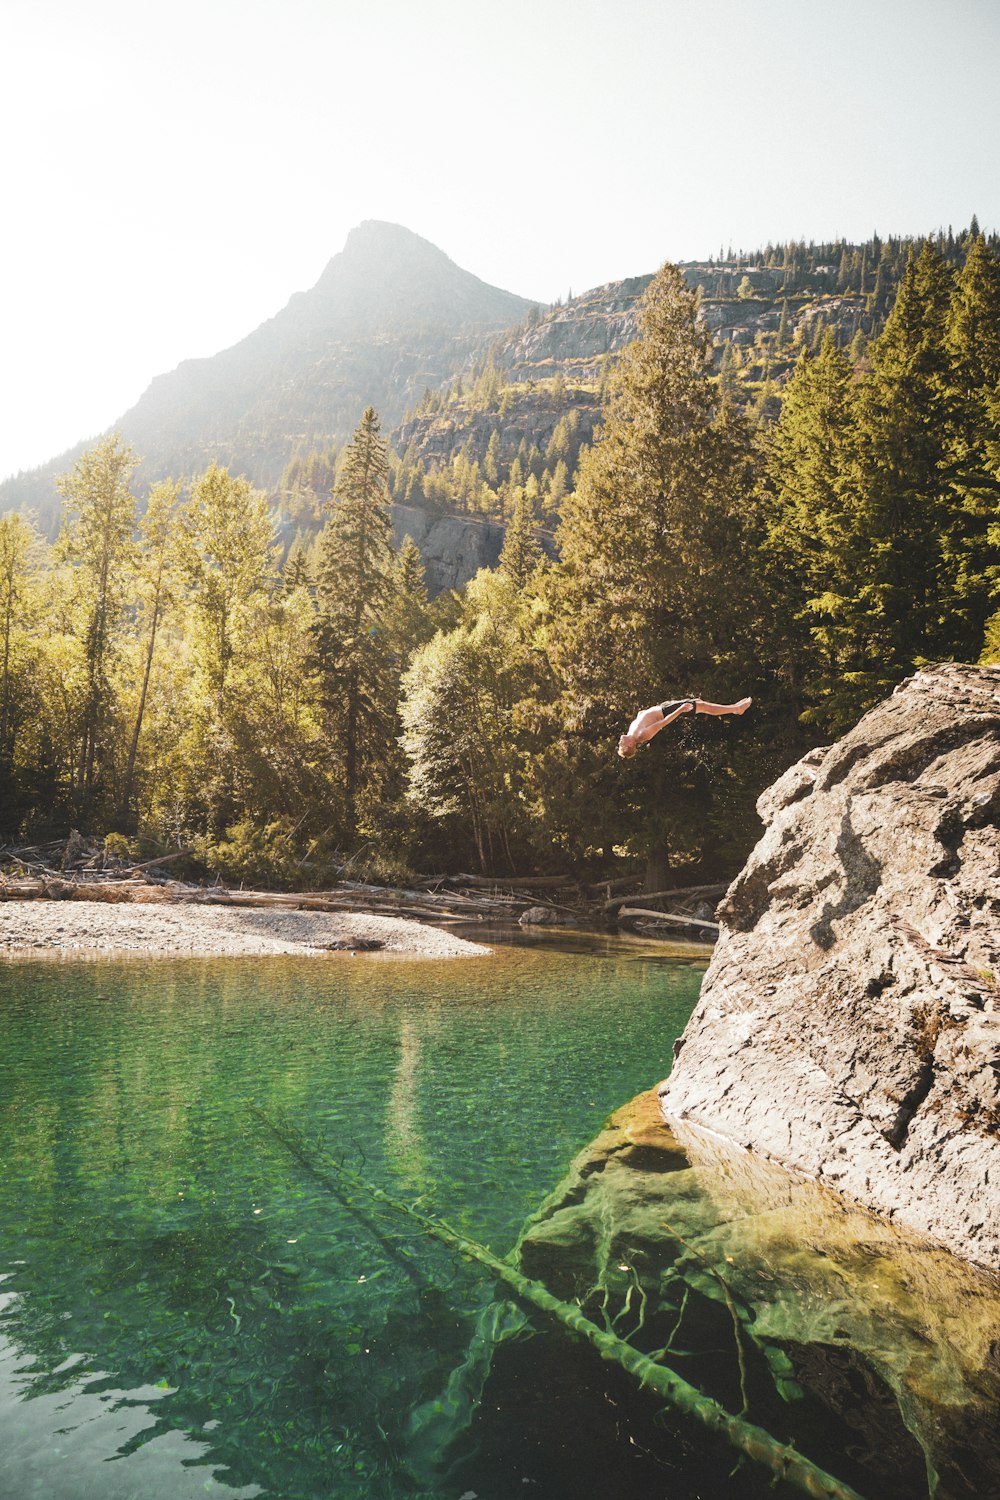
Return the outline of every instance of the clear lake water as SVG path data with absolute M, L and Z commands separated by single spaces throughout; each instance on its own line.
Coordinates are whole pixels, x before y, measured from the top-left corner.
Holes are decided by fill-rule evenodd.
M 261 1111 L 322 1155 L 506 1256 L 529 1218 L 616 1108 L 660 1079 L 696 999 L 705 959 L 625 941 L 499 947 L 492 957 L 439 961 L 333 955 L 325 959 L 202 960 L 34 959 L 0 964 L 0 1500 L 190 1500 L 207 1495 L 274 1500 L 612 1500 L 734 1500 L 773 1492 L 764 1478 L 704 1459 L 704 1444 L 671 1430 L 654 1452 L 659 1408 L 582 1345 L 520 1313 L 513 1340 L 498 1326 L 511 1315 L 491 1278 L 406 1222 L 375 1211 L 362 1192 L 336 1191 L 269 1130 Z M 448 1411 L 443 1397 L 484 1344 L 490 1348 L 454 1444 L 427 1450 L 420 1414 Z

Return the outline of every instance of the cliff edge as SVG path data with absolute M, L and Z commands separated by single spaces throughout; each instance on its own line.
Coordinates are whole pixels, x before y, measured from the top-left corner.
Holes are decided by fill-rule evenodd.
M 666 1121 L 706 1128 L 822 1182 L 891 1220 L 925 1233 L 970 1261 L 1000 1267 L 1000 668 L 944 665 L 917 672 L 834 746 L 813 751 L 784 774 L 757 802 L 767 831 L 718 908 L 722 930 L 696 1009 L 675 1050 L 675 1068 L 658 1092 Z

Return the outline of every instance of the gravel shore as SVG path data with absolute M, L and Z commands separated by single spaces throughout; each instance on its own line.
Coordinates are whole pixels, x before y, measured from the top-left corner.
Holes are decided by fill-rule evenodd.
M 381 942 L 383 952 L 435 958 L 488 954 L 491 949 L 415 921 L 380 915 L 265 910 L 176 903 L 149 905 L 75 901 L 13 900 L 0 903 L 0 954 L 42 956 L 55 950 L 65 952 L 141 953 L 150 956 L 212 956 L 319 955 L 353 937 Z

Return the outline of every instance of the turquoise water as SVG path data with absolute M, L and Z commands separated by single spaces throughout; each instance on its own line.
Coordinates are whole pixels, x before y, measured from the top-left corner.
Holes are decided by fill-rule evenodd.
M 479 1273 L 417 1234 L 372 1220 L 362 1203 L 344 1204 L 294 1159 L 247 1106 L 251 1100 L 384 1188 L 429 1210 L 505 1254 L 528 1216 L 612 1109 L 659 1079 L 695 1000 L 702 967 L 635 947 L 597 944 L 585 952 L 499 951 L 494 957 L 437 963 L 373 959 L 11 963 L 0 968 L 0 1489 L 3 1500 L 180 1500 L 209 1493 L 291 1500 L 420 1495 L 457 1500 L 468 1488 L 446 1473 L 414 1475 L 408 1449 L 413 1412 L 436 1399 L 466 1354 L 476 1317 L 494 1293 Z

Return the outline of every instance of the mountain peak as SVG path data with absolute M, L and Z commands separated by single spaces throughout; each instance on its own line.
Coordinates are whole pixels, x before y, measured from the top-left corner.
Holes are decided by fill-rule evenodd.
M 516 324 L 536 305 L 483 281 L 461 268 L 430 242 L 399 224 L 369 219 L 354 228 L 311 290 L 296 293 L 282 310 L 230 348 L 208 358 L 189 360 L 153 381 L 141 399 L 114 424 L 144 460 L 143 479 L 198 471 L 210 457 L 251 476 L 256 483 L 275 484 L 291 453 L 346 441 L 367 405 L 375 405 L 388 431 L 428 388 L 436 388 L 484 351 L 491 336 Z M 27 503 L 53 517 L 59 508 L 51 481 L 62 459 L 35 471 Z M 22 504 L 25 486 L 19 483 L 15 503 Z M 63 457 L 70 463 L 79 450 Z
M 429 252 L 436 258 L 449 259 L 446 255 L 429 241 L 402 225 L 388 221 L 369 219 L 363 221 L 349 231 L 342 254 L 351 254 L 381 248 L 394 248 L 414 254 Z
M 365 220 L 349 232 L 343 250 L 330 260 L 312 291 L 336 317 L 371 328 L 376 325 L 424 325 L 428 322 L 453 327 L 467 325 L 507 327 L 522 317 L 531 305 L 524 299 L 486 283 L 461 268 L 434 244 L 402 225 L 380 220 Z

